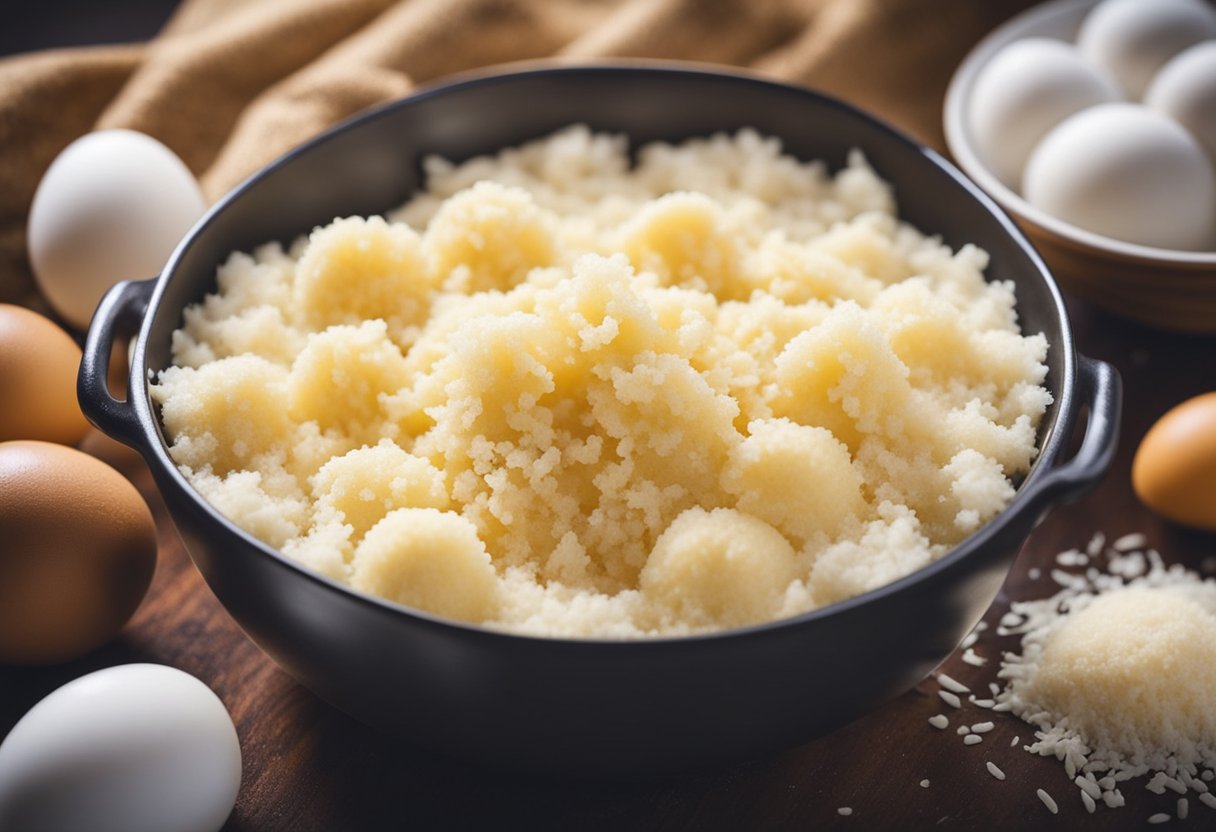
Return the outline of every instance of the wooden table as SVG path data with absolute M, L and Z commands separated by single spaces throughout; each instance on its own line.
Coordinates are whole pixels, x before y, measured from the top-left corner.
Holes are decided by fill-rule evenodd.
M 225 702 L 237 726 L 244 757 L 243 785 L 227 829 L 260 832 L 359 829 L 800 829 L 829 827 L 843 829 L 1136 829 L 1154 812 L 1174 812 L 1176 796 L 1149 794 L 1138 781 L 1124 788 L 1128 807 L 1087 815 L 1061 764 L 1021 750 L 1032 729 L 1009 714 L 995 714 L 996 728 L 978 745 L 964 746 L 953 725 L 993 718 L 985 711 L 951 712 L 952 728 L 938 732 L 926 720 L 943 709 L 931 680 L 837 732 L 773 758 L 669 782 L 622 784 L 546 780 L 483 770 L 427 755 L 374 732 L 326 705 L 291 680 L 248 641 L 210 593 L 189 561 L 141 459 L 104 443 L 97 452 L 130 475 L 153 507 L 160 534 L 160 564 L 148 597 L 119 640 L 78 662 L 42 669 L 0 667 L 0 736 L 30 707 L 57 686 L 94 669 L 132 661 L 152 661 L 179 667 L 208 683 Z M 1216 554 L 1216 537 L 1171 526 L 1141 507 L 1128 485 L 1132 453 L 1149 425 L 1172 404 L 1216 386 L 1216 339 L 1168 334 L 1124 322 L 1078 302 L 1070 303 L 1079 348 L 1087 355 L 1112 362 L 1124 376 L 1126 399 L 1120 449 L 1112 471 L 1096 493 L 1073 505 L 1057 509 L 1030 538 L 987 620 L 993 627 L 1011 600 L 1048 596 L 1057 588 L 1046 575 L 1060 550 L 1084 546 L 1097 530 L 1114 537 L 1142 531 L 1167 560 L 1199 569 L 1204 558 Z M 1000 650 L 1016 646 L 1014 640 L 984 637 L 975 650 L 991 659 L 982 669 L 963 663 L 957 652 L 942 669 L 976 689 L 995 679 Z M 1191 828 L 1216 828 L 1216 812 L 1191 797 Z M 1061 813 L 1052 817 L 1034 794 L 1040 786 L 1056 797 Z M 984 767 L 990 759 L 1008 775 L 999 782 Z M 1045 575 L 1034 582 L 1027 572 L 1036 565 Z

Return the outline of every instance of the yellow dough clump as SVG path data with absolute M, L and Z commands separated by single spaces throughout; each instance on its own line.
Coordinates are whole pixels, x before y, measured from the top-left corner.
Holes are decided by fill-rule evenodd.
M 422 508 L 402 508 L 391 511 L 368 531 L 354 553 L 351 585 L 356 589 L 443 616 L 470 622 L 479 622 L 493 617 L 496 576 L 488 554 L 474 527 L 457 514 Z
M 383 319 L 399 343 L 410 340 L 411 330 L 426 320 L 434 273 L 428 268 L 419 235 L 405 224 L 389 224 L 382 217 L 338 219 L 314 232 L 299 262 L 293 284 L 293 305 L 308 328 L 320 329 L 335 324 L 360 325 L 365 319 Z
M 431 158 L 425 165 L 427 188 L 386 217 L 340 218 L 285 248 L 276 242 L 231 257 L 219 268 L 216 292 L 188 309 L 173 342 L 175 362 L 152 385 L 175 460 L 198 490 L 233 521 L 307 566 L 356 589 L 443 616 L 536 635 L 630 637 L 701 632 L 790 616 L 874 588 L 931 562 L 1002 510 L 1034 458 L 1038 423 L 1048 404 L 1044 338 L 1019 333 L 1011 284 L 984 278 L 987 256 L 970 245 L 954 250 L 898 220 L 891 190 L 855 152 L 840 172 L 783 155 L 779 143 L 751 131 L 629 151 L 623 139 L 574 126 L 537 142 L 456 164 Z
M 703 626 L 741 626 L 768 621 L 779 614 L 785 590 L 796 577 L 795 551 L 780 533 L 761 520 L 733 509 L 721 508 L 709 512 L 697 507 L 681 513 L 659 537 L 640 577 L 641 591 L 669 618 Z

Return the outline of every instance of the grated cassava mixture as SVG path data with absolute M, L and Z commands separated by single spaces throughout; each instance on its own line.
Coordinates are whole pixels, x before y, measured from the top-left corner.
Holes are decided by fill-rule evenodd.
M 1210 807 L 1214 802 L 1208 785 L 1216 768 L 1216 582 L 1176 564 L 1167 567 L 1154 549 L 1110 552 L 1104 570 L 1091 565 L 1083 575 L 1058 576 L 1065 585 L 1051 598 L 1014 603 L 998 633 L 1021 635 L 1021 653 L 1005 653 L 999 676 L 1008 683 L 997 699 L 1035 728 L 1035 740 L 1025 750 L 1062 760 L 1069 778 L 1088 796 L 1087 807 L 1099 800 L 1114 808 L 1125 803 L 1119 788 L 1126 780 L 1152 774 L 1146 787 L 1160 795 L 1167 787 L 1180 794 L 1195 793 Z
M 1036 427 L 1048 404 L 1044 337 L 1019 334 L 1011 283 L 983 279 L 988 256 L 973 245 L 952 250 L 897 219 L 893 194 L 857 152 L 839 173 L 783 155 L 778 142 L 751 131 L 641 149 L 632 167 L 625 139 L 573 127 L 537 142 L 458 165 L 428 159 L 427 189 L 387 218 L 339 218 L 285 249 L 275 242 L 231 257 L 218 270 L 218 292 L 187 310 L 173 343 L 175 365 L 159 373 L 153 388 L 177 464 L 202 495 L 240 526 L 301 563 L 359 590 L 451 618 L 527 634 L 580 637 L 676 635 L 751 624 L 806 611 L 883 585 L 931 562 L 1004 508 L 1036 453 Z
M 1216 811 L 1216 592 L 1216 557 L 1203 564 L 1206 577 L 1177 563 L 1168 565 L 1142 534 L 1126 534 L 1108 545 L 1104 534 L 1096 533 L 1084 552 L 1072 548 L 1059 554 L 1049 576 L 1059 589 L 1048 597 L 1013 602 L 993 631 L 982 621 L 962 643 L 965 663 L 982 668 L 989 660 L 974 651 L 984 633 L 1019 637 L 1019 650 L 1003 652 L 995 680 L 978 697 L 969 686 L 943 673 L 935 673 L 940 697 L 951 708 L 928 719 L 930 725 L 943 732 L 955 723 L 965 745 L 980 745 L 992 729 L 1009 729 L 997 714 L 1008 711 L 1034 732 L 1028 743 L 1018 732 L 1006 750 L 985 751 L 1003 763 L 1018 764 L 1008 756 L 1024 752 L 1057 759 L 1087 814 L 1149 802 L 1155 811 L 1145 820 L 1151 825 L 1189 818 L 1192 800 Z M 1035 793 L 1050 813 L 1062 811 L 1051 791 L 1039 786 Z M 1128 790 L 1141 787 L 1161 797 L 1127 801 Z M 991 776 L 1003 781 L 1005 769 L 989 758 L 985 763 Z M 972 707 L 985 710 L 984 721 L 976 723 Z M 1059 795 L 1059 782 L 1043 783 Z M 1042 573 L 1031 568 L 1029 577 L 1036 581 Z

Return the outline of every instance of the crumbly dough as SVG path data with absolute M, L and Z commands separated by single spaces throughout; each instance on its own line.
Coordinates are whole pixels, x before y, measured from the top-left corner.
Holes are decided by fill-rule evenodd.
M 1003 509 L 1036 453 L 1036 427 L 1048 404 L 1044 337 L 1019 334 L 1011 283 L 983 278 L 988 256 L 972 245 L 954 251 L 896 219 L 894 195 L 857 152 L 839 173 L 783 155 L 778 142 L 751 131 L 641 149 L 631 166 L 625 140 L 575 126 L 536 142 L 459 164 L 427 160 L 427 188 L 389 217 L 341 218 L 293 244 L 234 254 L 218 270 L 218 291 L 188 309 L 173 342 L 174 362 L 152 385 L 177 464 L 202 494 L 233 521 L 307 566 L 354 587 L 439 615 L 529 634 L 569 637 L 679 635 L 787 617 L 877 587 L 928 564 Z

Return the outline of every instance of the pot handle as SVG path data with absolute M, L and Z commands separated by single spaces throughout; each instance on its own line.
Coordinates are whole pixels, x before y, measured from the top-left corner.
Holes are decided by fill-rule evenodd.
M 1035 487 L 1035 492 L 1027 498 L 1040 514 L 1055 504 L 1075 501 L 1095 489 L 1109 469 L 1114 458 L 1118 442 L 1122 400 L 1122 383 L 1119 374 L 1110 364 L 1079 355 L 1079 394 L 1089 410 L 1085 434 L 1075 455 L 1067 462 L 1049 472 Z
M 117 399 L 111 393 L 107 383 L 112 347 L 117 337 L 127 338 L 137 332 L 148 307 L 156 278 L 139 281 L 123 281 L 112 287 L 104 296 L 94 314 L 87 334 L 77 380 L 77 397 L 84 415 L 98 428 L 113 438 L 137 449 L 140 425 L 129 399 Z

